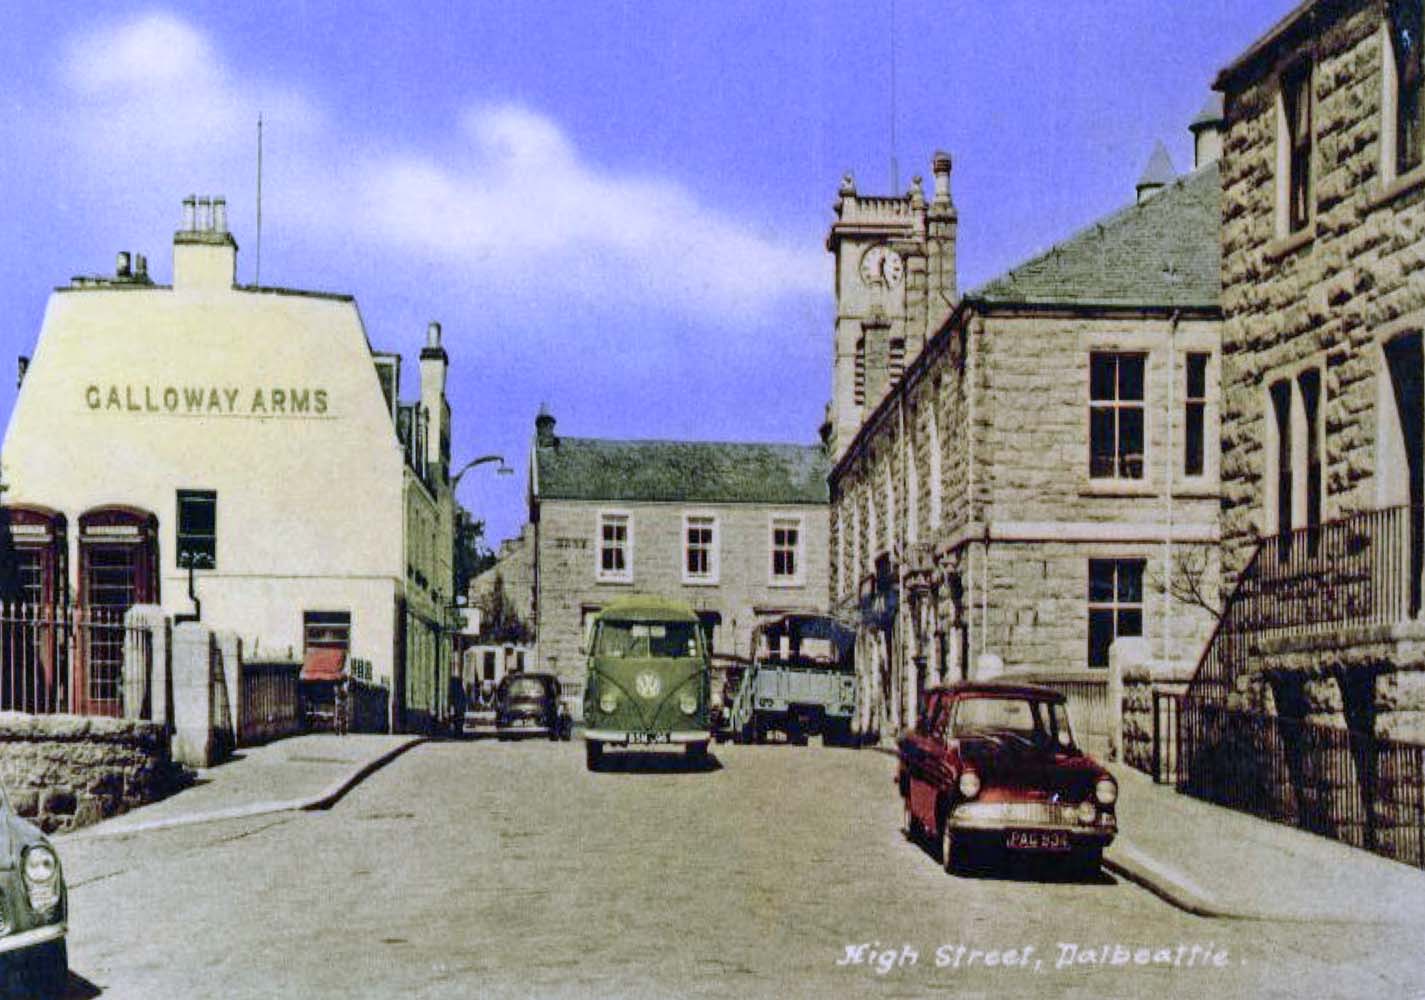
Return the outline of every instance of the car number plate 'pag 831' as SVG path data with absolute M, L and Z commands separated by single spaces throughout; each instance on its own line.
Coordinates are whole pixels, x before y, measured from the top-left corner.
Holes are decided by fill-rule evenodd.
M 665 744 L 670 742 L 670 734 L 661 732 L 634 732 L 629 734 L 629 743 L 635 745 L 642 745 Z
M 1006 846 L 1011 849 L 1026 850 L 1067 851 L 1071 848 L 1067 833 L 1060 831 L 1031 831 L 1010 830 L 1006 837 Z

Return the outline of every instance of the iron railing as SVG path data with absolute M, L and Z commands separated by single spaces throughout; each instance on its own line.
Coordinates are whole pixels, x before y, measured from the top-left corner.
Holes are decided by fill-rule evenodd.
M 50 605 L 5 604 L 0 605 L 0 709 L 38 714 L 69 713 L 85 715 L 149 717 L 148 679 L 151 675 L 152 643 L 148 627 L 127 624 L 121 611 Z
M 302 664 L 286 661 L 244 662 L 242 666 L 242 683 L 238 727 L 238 743 L 247 746 L 288 735 L 299 730 L 301 725 L 298 692 L 298 678 Z
M 1244 569 L 1195 671 L 1188 695 L 1222 704 L 1246 666 L 1252 644 L 1265 636 L 1325 634 L 1333 629 L 1393 624 L 1418 613 L 1421 602 L 1422 540 L 1420 507 L 1397 506 L 1353 514 L 1332 522 L 1279 533 L 1260 541 Z
M 1383 739 L 1367 733 L 1231 709 L 1192 697 L 1174 698 L 1176 713 L 1173 756 L 1154 764 L 1170 775 L 1179 791 L 1224 806 L 1332 838 L 1417 867 L 1425 868 L 1425 745 Z

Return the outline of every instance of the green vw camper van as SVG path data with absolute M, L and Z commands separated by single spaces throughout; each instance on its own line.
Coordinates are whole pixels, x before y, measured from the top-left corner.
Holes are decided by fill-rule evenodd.
M 588 640 L 588 672 L 584 695 L 586 763 L 590 770 L 597 770 L 606 747 L 651 747 L 682 745 L 691 759 L 704 759 L 709 744 L 710 656 L 696 615 L 686 603 L 652 596 L 632 595 L 614 600 L 594 618 Z

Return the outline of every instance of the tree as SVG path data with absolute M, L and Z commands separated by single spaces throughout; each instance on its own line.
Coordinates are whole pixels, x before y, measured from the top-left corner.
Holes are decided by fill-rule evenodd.
M 502 574 L 496 572 L 489 591 L 476 597 L 476 603 L 481 611 L 480 636 L 482 640 L 502 643 L 527 644 L 532 637 L 532 630 L 519 616 L 516 608 L 506 592 Z
M 1194 546 L 1189 548 L 1178 548 L 1173 553 L 1171 578 L 1165 582 L 1158 573 L 1150 574 L 1154 588 L 1181 604 L 1207 611 L 1216 620 L 1220 620 L 1225 612 L 1225 596 L 1221 592 L 1218 567 L 1213 558 L 1213 550 L 1207 546 Z
M 454 582 L 456 595 L 467 595 L 470 581 L 495 563 L 496 556 L 484 543 L 485 526 L 483 520 L 473 518 L 468 510 L 462 507 L 456 507 L 454 550 Z

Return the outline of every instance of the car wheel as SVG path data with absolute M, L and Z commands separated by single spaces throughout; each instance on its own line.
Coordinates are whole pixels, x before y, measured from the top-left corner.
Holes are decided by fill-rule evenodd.
M 601 742 L 591 740 L 585 742 L 586 754 L 586 768 L 590 771 L 597 771 L 601 765 L 603 753 L 603 747 Z
M 38 947 L 26 959 L 25 973 L 30 993 L 36 997 L 51 998 L 62 997 L 67 990 L 68 974 L 67 941 L 59 940 Z
M 941 820 L 939 837 L 941 858 L 945 872 L 953 874 L 959 872 L 963 865 L 964 848 L 958 841 L 954 833 L 952 825 L 947 817 Z

